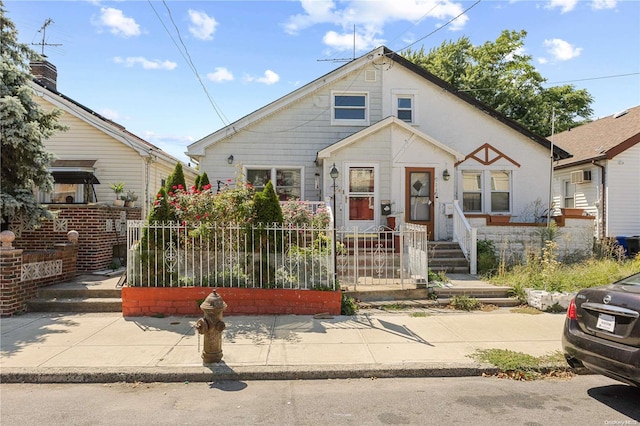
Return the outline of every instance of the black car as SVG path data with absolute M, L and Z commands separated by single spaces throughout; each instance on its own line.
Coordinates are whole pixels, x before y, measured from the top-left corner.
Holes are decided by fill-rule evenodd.
M 640 273 L 605 286 L 589 288 L 579 291 L 569 306 L 563 332 L 562 343 L 565 358 L 571 367 L 585 367 L 594 372 L 640 388 Z

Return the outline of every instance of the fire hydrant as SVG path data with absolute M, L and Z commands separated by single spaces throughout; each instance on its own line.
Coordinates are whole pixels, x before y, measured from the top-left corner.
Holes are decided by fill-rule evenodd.
M 204 334 L 204 344 L 201 356 L 203 360 L 203 364 L 216 363 L 220 362 L 223 356 L 222 347 L 222 331 L 226 328 L 226 324 L 222 320 L 222 313 L 227 307 L 227 305 L 214 289 L 205 299 L 200 306 L 205 316 L 196 322 L 196 328 L 199 334 Z

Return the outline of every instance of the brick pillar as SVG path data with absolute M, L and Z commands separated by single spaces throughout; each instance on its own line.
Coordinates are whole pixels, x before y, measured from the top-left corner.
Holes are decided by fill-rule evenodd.
M 13 248 L 12 243 L 16 236 L 10 231 L 3 231 L 0 236 L 2 243 L 2 247 L 0 247 L 0 316 L 8 316 L 24 309 L 19 296 L 22 266 L 22 256 L 23 250 Z

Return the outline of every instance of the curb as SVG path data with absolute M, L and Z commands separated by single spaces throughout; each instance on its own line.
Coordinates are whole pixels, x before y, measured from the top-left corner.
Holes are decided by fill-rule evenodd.
M 167 383 L 186 382 L 238 381 L 263 380 L 290 380 L 384 378 L 439 377 L 468 377 L 497 374 L 498 369 L 492 366 L 483 364 L 449 364 L 417 363 L 380 366 L 362 365 L 290 366 L 275 366 L 230 367 L 223 363 L 199 367 L 170 368 L 154 367 L 138 367 L 124 368 L 120 367 L 88 368 L 3 368 L 0 377 L 0 383 L 29 383 L 33 384 L 54 383 L 70 383 L 163 382 Z

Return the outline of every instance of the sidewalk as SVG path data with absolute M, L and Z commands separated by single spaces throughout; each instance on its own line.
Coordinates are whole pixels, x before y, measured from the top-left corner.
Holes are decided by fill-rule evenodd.
M 466 313 L 422 310 L 426 316 L 413 316 L 409 312 L 391 313 L 375 310 L 365 310 L 352 317 L 315 318 L 311 316 L 228 316 L 224 318 L 227 327 L 223 335 L 223 359 L 221 363 L 203 366 L 201 356 L 202 338 L 194 328 L 196 317 L 138 317 L 124 318 L 118 313 L 75 314 L 33 313 L 2 319 L 0 323 L 0 378 L 3 382 L 107 382 L 130 381 L 154 382 L 278 379 L 314 379 L 376 377 L 473 376 L 495 371 L 491 366 L 478 363 L 468 356 L 478 349 L 500 348 L 541 356 L 561 349 L 560 339 L 565 315 L 545 313 L 536 315 L 511 313 L 507 307 L 493 311 Z

